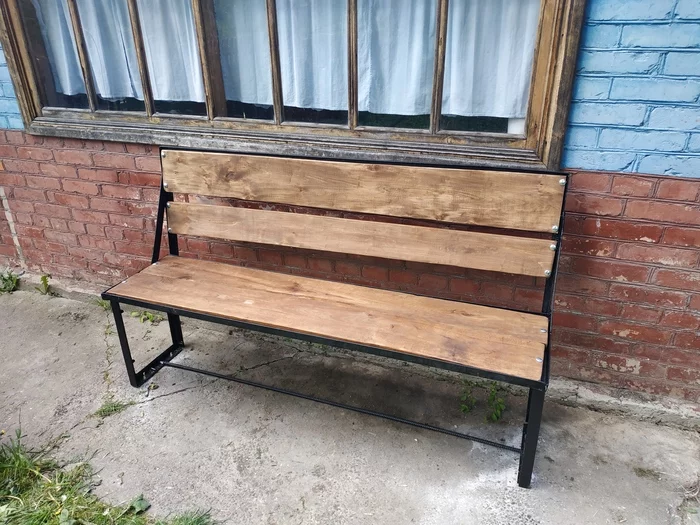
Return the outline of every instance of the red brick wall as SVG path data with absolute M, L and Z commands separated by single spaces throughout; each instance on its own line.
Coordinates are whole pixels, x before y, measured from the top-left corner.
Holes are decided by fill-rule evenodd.
M 700 397 L 700 207 L 698 201 L 699 181 L 639 175 L 600 173 L 574 173 L 572 178 L 555 317 L 553 372 L 558 375 L 699 401 Z M 28 268 L 34 270 L 111 285 L 148 264 L 153 240 L 160 165 L 157 148 L 139 145 L 35 137 L 19 132 L 0 132 L 0 154 L 5 168 L 0 173 L 0 184 L 6 192 Z M 179 242 L 182 255 L 230 262 L 367 285 L 498 305 L 540 309 L 543 279 L 371 258 L 243 245 L 191 238 Z M 11 245 L 10 241 L 0 221 L 0 240 Z

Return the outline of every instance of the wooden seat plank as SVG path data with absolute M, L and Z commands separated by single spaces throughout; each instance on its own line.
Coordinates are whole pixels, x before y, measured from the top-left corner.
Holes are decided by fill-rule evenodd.
M 427 167 L 359 163 L 190 151 L 164 150 L 162 161 L 163 175 L 168 191 L 278 203 L 355 212 L 433 220 L 519 230 L 549 232 L 559 224 L 565 187 L 558 182 L 565 176 L 555 174 L 504 172 L 488 170 Z
M 551 240 L 509 236 L 408 225 L 244 208 L 173 202 L 168 209 L 167 218 L 168 226 L 173 233 L 263 244 L 281 245 L 308 249 L 454 266 L 491 271 L 542 277 L 551 270 L 554 258 Z
M 547 337 L 547 318 L 543 316 L 339 283 L 179 257 L 167 257 L 109 290 L 110 295 L 281 329 L 375 347 L 533 380 L 540 380 Z

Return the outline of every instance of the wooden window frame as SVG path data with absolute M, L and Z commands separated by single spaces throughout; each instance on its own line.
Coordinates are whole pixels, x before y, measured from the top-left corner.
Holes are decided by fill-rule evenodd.
M 429 129 L 417 130 L 358 126 L 357 98 L 357 0 L 348 0 L 348 122 L 346 126 L 284 122 L 276 18 L 275 0 L 266 0 L 267 6 L 274 108 L 274 121 L 265 121 L 225 117 L 226 104 L 212 0 L 191 0 L 196 27 L 202 75 L 206 96 L 207 115 L 202 117 L 156 113 L 146 63 L 136 0 L 127 0 L 143 85 L 145 112 L 97 110 L 96 98 L 75 0 L 68 0 L 90 109 L 42 107 L 42 86 L 32 65 L 30 48 L 20 17 L 19 0 L 0 0 L 0 38 L 13 81 L 26 130 L 31 134 L 129 142 L 212 150 L 353 160 L 463 166 L 474 165 L 507 168 L 558 170 L 561 154 L 585 4 L 585 0 L 542 0 L 524 135 L 484 132 L 445 131 L 439 129 L 443 87 L 448 0 L 437 0 L 437 23 L 430 123 Z

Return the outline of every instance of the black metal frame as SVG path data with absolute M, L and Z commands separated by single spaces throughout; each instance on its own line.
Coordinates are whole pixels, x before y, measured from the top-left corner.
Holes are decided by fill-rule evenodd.
M 111 293 L 111 288 L 102 293 L 102 298 L 110 302 L 130 384 L 139 388 L 165 366 L 206 375 L 297 397 L 344 409 L 446 434 L 518 453 L 520 457 L 518 476 L 518 485 L 525 488 L 530 487 L 544 403 L 544 395 L 549 383 L 552 311 L 564 217 L 564 202 L 558 225 L 552 236 L 555 252 L 551 273 L 547 276 L 541 312 L 548 320 L 548 332 L 541 377 L 538 381 L 386 350 L 381 348 L 299 333 L 192 311 L 186 309 L 127 298 Z M 180 316 L 209 321 L 246 329 L 358 351 L 526 387 L 529 391 L 525 421 L 523 427 L 521 444 L 519 448 L 471 435 L 363 408 L 345 404 L 265 384 L 171 362 L 184 348 L 184 341 L 181 327 Z M 127 338 L 122 315 L 121 303 L 166 312 L 173 344 L 140 370 L 136 371 Z M 173 194 L 161 186 L 156 225 L 152 264 L 157 264 L 160 257 L 162 232 L 167 204 L 173 201 Z M 177 235 L 167 231 L 169 255 L 179 256 Z M 568 183 L 567 174 L 560 174 L 564 182 Z M 525 310 L 505 308 L 514 311 Z

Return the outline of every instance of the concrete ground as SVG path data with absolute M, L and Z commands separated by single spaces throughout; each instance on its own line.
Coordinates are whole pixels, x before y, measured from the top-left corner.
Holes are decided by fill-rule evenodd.
M 696 433 L 547 401 L 532 490 L 516 487 L 517 455 L 456 438 L 254 388 L 168 368 L 154 378 L 155 389 L 129 387 L 111 316 L 96 304 L 20 291 L 0 297 L 0 428 L 11 434 L 20 424 L 29 444 L 38 446 L 56 440 L 58 457 L 67 463 L 89 457 L 101 481 L 96 493 L 112 503 L 123 503 L 144 492 L 156 516 L 191 509 L 211 509 L 215 517 L 233 524 L 666 524 L 699 523 L 693 501 L 684 501 L 684 490 L 700 473 L 700 438 Z M 455 376 L 405 364 L 184 320 L 185 339 L 189 347 L 176 361 L 300 390 L 518 444 L 524 399 L 521 392 L 508 393 L 504 421 L 485 424 L 483 408 L 464 416 L 458 408 L 462 384 Z M 138 363 L 153 357 L 167 343 L 167 322 L 154 327 L 128 315 L 127 328 Z M 102 419 L 93 415 L 106 399 L 135 402 L 124 411 Z M 485 389 L 473 387 L 479 406 L 485 405 Z

